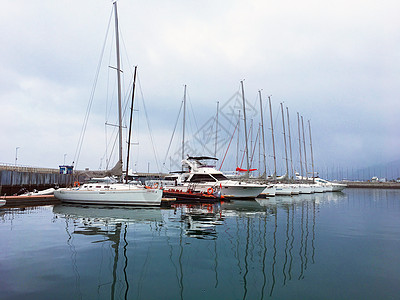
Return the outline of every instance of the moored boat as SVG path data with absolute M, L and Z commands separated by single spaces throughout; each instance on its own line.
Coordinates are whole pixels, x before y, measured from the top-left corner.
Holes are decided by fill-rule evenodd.
M 186 192 L 190 189 L 197 192 L 208 193 L 212 193 L 218 189 L 223 197 L 230 198 L 253 199 L 263 192 L 267 185 L 256 184 L 240 181 L 230 180 L 220 171 L 215 169 L 214 165 L 206 163 L 209 161 L 215 162 L 218 159 L 211 157 L 200 156 L 202 157 L 189 157 L 182 161 L 183 166 L 187 168 L 187 172 L 172 174 L 169 179 L 176 180 L 177 185 L 164 186 L 164 190 L 172 189 Z
M 117 1 L 114 1 L 115 29 L 116 53 L 117 67 L 116 65 L 118 96 L 118 119 L 119 155 L 119 159 L 116 165 L 111 171 L 112 175 L 117 176 L 118 181 L 110 183 L 104 182 L 99 182 L 89 183 L 81 185 L 76 181 L 75 187 L 67 188 L 62 188 L 54 191 L 54 196 L 63 202 L 85 204 L 127 205 L 154 206 L 161 206 L 162 190 L 158 189 L 151 189 L 139 184 L 128 182 L 128 172 L 126 172 L 126 178 L 123 177 L 123 155 L 122 116 L 121 81 L 119 45 L 118 17 L 117 10 Z M 129 158 L 130 139 L 128 140 L 127 162 Z M 135 69 L 133 88 L 135 87 L 136 73 Z M 131 120 L 130 124 L 132 124 L 132 120 L 133 104 L 131 110 Z M 131 125 L 129 128 L 129 139 L 131 135 Z M 132 101 L 133 103 L 134 89 L 132 95 Z
M 280 195 L 289 196 L 292 194 L 292 189 L 290 185 L 289 184 L 277 183 L 279 184 L 275 184 L 276 194 L 276 195 Z

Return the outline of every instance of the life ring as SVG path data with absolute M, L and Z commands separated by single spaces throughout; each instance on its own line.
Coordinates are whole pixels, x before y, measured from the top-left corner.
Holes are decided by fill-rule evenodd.
M 157 189 L 159 185 L 158 184 L 157 182 L 153 184 L 153 188 L 156 189 Z
M 207 193 L 208 195 L 212 195 L 214 191 L 213 188 L 212 189 L 211 187 L 207 189 Z
M 74 182 L 74 187 L 79 187 L 80 185 L 81 184 L 77 181 Z

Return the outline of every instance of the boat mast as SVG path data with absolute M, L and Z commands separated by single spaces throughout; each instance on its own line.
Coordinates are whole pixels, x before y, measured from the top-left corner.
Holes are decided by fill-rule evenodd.
M 249 171 L 250 167 L 249 162 L 248 143 L 247 132 L 246 115 L 245 101 L 244 90 L 243 81 L 241 81 L 242 94 L 243 104 L 244 125 L 245 137 L 245 146 L 247 166 L 246 175 L 247 179 L 249 176 Z
M 266 173 L 266 163 L 265 146 L 265 140 L 264 131 L 263 114 L 262 99 L 261 94 L 261 90 L 259 90 L 260 109 L 261 117 L 261 128 L 262 140 L 263 152 L 264 166 L 263 164 L 264 170 L 264 174 L 263 176 L 266 181 L 267 176 Z
M 128 182 L 128 177 L 129 161 L 130 151 L 131 141 L 132 123 L 133 116 L 134 102 L 134 98 L 136 82 L 137 66 L 135 66 L 134 72 L 134 76 L 132 92 L 132 99 L 131 106 L 130 121 L 129 128 L 128 141 L 127 152 L 126 169 L 126 173 L 125 178 L 127 184 Z
M 314 174 L 314 168 L 313 153 L 312 145 L 311 130 L 310 120 L 308 120 L 309 129 L 310 139 L 310 145 L 311 153 L 312 167 L 313 177 L 312 175 L 313 179 L 313 184 L 315 181 L 314 176 L 315 172 Z
M 293 167 L 292 150 L 291 145 L 291 140 L 290 125 L 289 112 L 288 107 L 286 107 L 287 115 L 288 131 L 289 148 L 290 154 L 291 170 L 291 179 L 293 179 L 294 170 Z
M 306 149 L 305 138 L 304 129 L 303 116 L 301 116 L 302 129 L 303 137 L 304 152 L 305 164 L 305 171 L 306 179 L 308 182 L 308 175 L 307 162 Z
M 268 96 L 269 102 L 270 116 L 271 126 L 272 136 L 273 152 L 274 166 L 274 170 L 273 179 L 276 179 L 276 157 L 275 150 L 274 133 L 273 124 L 272 111 L 271 102 L 271 98 L 272 97 Z
M 183 107 L 183 126 L 182 143 L 182 160 L 184 160 L 184 155 L 185 137 L 185 128 L 186 110 L 186 85 L 184 85 L 184 90 Z M 183 169 L 183 164 L 182 166 L 182 171 Z
M 239 109 L 238 114 L 238 128 L 237 133 L 238 131 L 237 140 L 237 145 L 236 162 L 236 167 L 240 166 L 239 165 L 239 150 L 240 134 L 240 117 L 241 119 L 240 114 L 241 116 L 240 111 Z
M 300 124 L 300 119 L 299 114 L 297 111 L 298 127 L 299 144 L 300 164 L 300 172 L 302 180 L 304 179 L 303 177 L 303 173 L 302 156 L 302 150 L 301 141 Z
M 218 135 L 218 121 L 219 105 L 219 101 L 217 101 L 217 105 L 216 120 L 216 124 L 215 141 L 215 145 L 214 156 L 216 159 L 217 155 L 217 151 Z
M 281 104 L 282 119 L 283 131 L 284 141 L 285 153 L 286 169 L 286 174 L 289 175 L 288 161 L 287 150 L 286 140 L 285 125 L 284 118 L 283 105 L 281 101 L 280 106 Z
M 121 90 L 121 78 L 120 59 L 119 38 L 118 16 L 117 9 L 117 1 L 115 1 L 114 4 L 115 25 L 116 43 L 116 47 L 117 69 L 117 73 L 118 95 L 118 112 L 119 144 L 119 162 L 120 166 L 121 178 L 122 180 L 122 167 L 123 161 L 122 138 L 122 111 Z

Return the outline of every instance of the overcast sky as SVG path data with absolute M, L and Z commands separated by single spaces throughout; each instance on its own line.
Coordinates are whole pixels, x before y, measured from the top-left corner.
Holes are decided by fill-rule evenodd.
M 123 65 L 124 79 L 132 82 L 132 65 L 138 65 L 140 85 L 136 102 L 140 117 L 136 119 L 135 133 L 139 146 L 135 145 L 133 163 L 139 171 L 157 170 L 143 107 L 143 99 L 146 106 L 156 153 L 161 164 L 164 160 L 183 96 L 183 86 L 187 85 L 190 110 L 195 111 L 196 125 L 200 127 L 215 115 L 216 101 L 231 107 L 229 100 L 239 89 L 243 79 L 248 102 L 258 105 L 258 90 L 262 89 L 263 102 L 271 95 L 277 140 L 282 140 L 282 125 L 279 113 L 279 103 L 283 101 L 290 111 L 292 140 L 297 141 L 297 111 L 307 120 L 311 120 L 315 161 L 320 168 L 339 166 L 360 167 L 398 159 L 400 150 L 400 20 L 398 16 L 400 5 L 399 1 L 311 1 L 263 1 L 259 0 L 239 1 L 189 1 L 119 0 L 118 5 L 123 50 L 130 60 Z M 71 1 L 57 0 L 29 1 L 3 1 L 0 13 L 1 46 L 0 51 L 0 163 L 14 164 L 18 146 L 18 164 L 56 168 L 65 161 L 69 165 L 74 157 L 112 10 L 112 2 L 108 0 Z M 90 116 L 78 167 L 95 169 L 104 164 L 106 113 L 104 108 L 112 105 L 103 93 L 114 89 L 99 81 Z M 102 68 L 108 78 L 114 71 L 107 66 L 112 63 L 113 50 L 105 50 Z M 269 111 L 264 110 L 267 151 L 271 151 L 270 138 Z M 168 156 L 178 151 L 180 136 L 176 136 Z M 278 141 L 278 164 L 282 166 L 282 143 Z M 222 159 L 226 150 L 226 144 L 221 145 L 217 155 Z M 229 162 L 234 162 L 236 154 L 228 152 Z M 234 128 L 228 128 L 232 131 L 219 139 L 230 139 Z M 108 38 L 112 40 L 114 28 L 110 26 Z M 294 154 L 298 152 L 298 144 L 292 145 Z M 112 128 L 107 128 L 107 136 L 111 136 Z M 253 122 L 259 123 L 258 114 Z

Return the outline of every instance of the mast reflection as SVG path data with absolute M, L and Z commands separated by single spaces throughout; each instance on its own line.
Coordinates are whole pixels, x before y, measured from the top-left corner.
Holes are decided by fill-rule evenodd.
M 113 281 L 106 283 L 99 283 L 97 288 L 99 292 L 105 286 L 110 285 L 110 299 L 121 298 L 121 290 L 124 290 L 123 295 L 123 299 L 129 299 L 130 282 L 128 276 L 128 271 L 129 259 L 128 250 L 129 244 L 127 236 L 129 224 L 141 223 L 150 225 L 152 229 L 158 230 L 159 226 L 163 223 L 161 214 L 159 210 L 151 209 L 114 208 L 105 207 L 68 205 L 64 204 L 55 206 L 54 205 L 53 212 L 57 218 L 65 218 L 65 229 L 68 237 L 67 243 L 72 252 L 71 256 L 74 274 L 76 279 L 75 284 L 76 291 L 78 298 L 82 298 L 81 283 L 81 278 L 78 267 L 77 262 L 78 251 L 73 243 L 74 236 L 93 237 L 97 237 L 101 239 L 90 240 L 92 244 L 110 243 L 110 247 L 113 251 L 113 257 L 111 275 Z M 71 232 L 69 227 L 72 222 L 73 227 Z M 119 253 L 122 249 L 122 257 Z
M 67 242 L 70 246 L 73 268 L 76 279 L 75 287 L 77 296 L 84 295 L 82 283 L 81 251 L 73 244 L 78 241 L 73 236 L 79 236 L 100 248 L 108 244 L 112 254 L 107 257 L 110 267 L 107 275 L 100 271 L 97 289 L 99 293 L 106 290 L 111 299 L 145 298 L 152 293 L 157 293 L 161 297 L 177 299 L 185 299 L 195 291 L 202 295 L 218 298 L 264 299 L 274 296 L 292 280 L 304 280 L 309 264 L 314 264 L 318 248 L 316 231 L 319 203 L 323 201 L 335 201 L 326 196 L 313 194 L 287 198 L 261 199 L 254 201 L 243 201 L 237 200 L 226 203 L 199 205 L 176 205 L 169 209 L 147 209 L 75 207 L 63 205 L 55 206 L 53 210 L 57 218 L 65 219 L 67 235 Z M 165 287 L 159 291 L 150 288 L 154 282 Z M 103 251 L 102 256 L 109 255 Z

